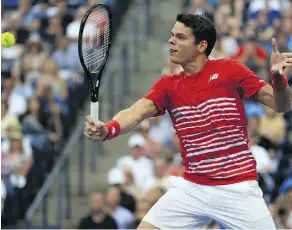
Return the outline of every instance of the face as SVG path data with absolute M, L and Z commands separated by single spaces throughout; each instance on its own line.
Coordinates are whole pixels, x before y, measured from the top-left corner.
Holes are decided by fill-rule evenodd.
M 194 61 L 199 54 L 203 54 L 205 50 L 207 47 L 207 42 L 203 41 L 196 45 L 195 42 L 195 38 L 190 28 L 186 27 L 183 23 L 177 22 L 176 22 L 171 32 L 171 36 L 169 40 L 170 46 L 170 61 L 176 64 L 185 65 L 189 63 Z
M 139 146 L 134 146 L 136 147 L 133 147 L 129 149 L 129 153 L 134 157 L 132 158 L 136 158 L 134 159 L 138 158 L 143 155 L 144 148 Z
M 95 193 L 91 195 L 90 200 L 91 211 L 94 213 L 98 213 L 101 212 L 104 206 L 104 198 L 102 194 L 98 193 Z
M 116 187 L 113 186 L 109 188 L 106 195 L 106 201 L 108 206 L 113 207 L 117 206 L 120 202 L 121 197 L 120 196 L 120 190 Z
M 38 99 L 35 97 L 34 97 L 30 99 L 29 104 L 29 108 L 30 112 L 35 112 L 39 111 L 39 110 L 40 105 Z
M 14 138 L 10 140 L 10 151 L 21 154 L 22 152 L 22 143 L 21 139 L 15 138 Z
M 157 159 L 155 162 L 155 171 L 156 175 L 158 178 L 162 178 L 165 174 L 167 170 L 167 163 L 165 159 Z

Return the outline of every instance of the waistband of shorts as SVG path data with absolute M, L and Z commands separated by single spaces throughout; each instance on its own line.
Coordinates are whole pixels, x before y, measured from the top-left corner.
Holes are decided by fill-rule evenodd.
M 196 175 L 188 175 L 185 171 L 183 177 L 183 178 L 189 181 L 197 184 L 213 186 L 225 185 L 238 183 L 242 182 L 247 181 L 257 180 L 257 176 L 256 171 L 252 171 L 254 172 L 250 172 L 244 175 L 239 176 L 235 176 L 235 177 L 222 180 L 215 179 L 211 178 L 208 178 Z

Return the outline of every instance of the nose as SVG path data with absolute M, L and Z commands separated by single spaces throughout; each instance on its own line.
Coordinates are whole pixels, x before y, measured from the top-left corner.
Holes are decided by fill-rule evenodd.
M 171 45 L 175 45 L 175 39 L 172 35 L 169 40 L 169 42 Z

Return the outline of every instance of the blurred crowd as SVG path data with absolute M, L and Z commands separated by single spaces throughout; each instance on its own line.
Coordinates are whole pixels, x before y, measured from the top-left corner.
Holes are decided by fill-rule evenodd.
M 50 0 L 46 1 L 20 0 L 2 0 L 2 32 L 9 31 L 16 35 L 16 45 L 10 48 L 2 48 L 1 55 L 1 122 L 1 176 L 2 226 L 10 225 L 21 219 L 59 155 L 69 135 L 79 110 L 88 91 L 83 78 L 77 50 L 77 39 L 80 22 L 87 8 L 97 0 Z M 108 173 L 108 187 L 106 193 L 95 193 L 90 196 L 90 214 L 80 220 L 78 228 L 113 229 L 136 228 L 143 217 L 168 188 L 167 180 L 169 176 L 182 176 L 183 169 L 179 142 L 168 115 L 143 121 L 128 140 L 128 154 L 117 160 Z M 271 51 L 271 38 L 276 37 L 278 44 L 278 49 L 285 52 L 292 51 L 292 0 L 183 0 L 183 9 L 192 13 L 206 13 L 214 22 L 218 32 L 218 38 L 210 58 L 233 57 L 243 62 L 261 78 L 269 83 L 269 59 Z M 250 143 L 250 148 L 257 162 L 258 182 L 264 193 L 264 197 L 274 218 L 277 228 L 292 229 L 292 112 L 278 114 L 251 99 L 245 101 Z M 182 68 L 167 61 L 162 74 L 180 72 Z M 211 222 L 206 228 L 218 228 L 217 223 Z M 292 84 L 292 76 L 288 75 L 289 83 Z
M 168 188 L 167 178 L 171 176 L 181 176 L 183 172 L 179 141 L 172 127 L 171 121 L 168 115 L 143 121 L 135 131 L 128 141 L 128 154 L 118 159 L 108 174 L 108 188 L 106 194 L 96 193 L 90 197 L 91 213 L 80 221 L 79 228 L 108 228 L 131 229 L 136 228 L 143 217 L 152 206 L 165 192 Z M 269 59 L 271 51 L 271 38 L 276 37 L 278 44 L 279 52 L 292 52 L 292 1 L 286 0 L 184 0 L 182 6 L 185 10 L 192 13 L 207 14 L 215 23 L 218 33 L 218 38 L 214 49 L 209 58 L 215 59 L 227 57 L 235 58 L 246 64 L 250 68 L 257 73 L 257 76 L 270 83 L 269 70 Z M 245 101 L 248 124 L 249 145 L 257 163 L 258 182 L 263 192 L 265 200 L 271 212 L 278 229 L 292 229 L 292 111 L 285 114 L 278 114 L 269 108 L 259 104 L 255 100 L 251 99 Z M 181 67 L 167 61 L 162 71 L 163 74 L 181 72 Z M 204 227 L 218 229 L 219 227 L 215 221 Z M 292 84 L 292 76 L 288 75 L 289 83 Z M 167 44 L 165 50 L 169 51 Z
M 78 55 L 77 42 L 80 22 L 87 9 L 98 1 L 94 0 L 51 0 L 45 1 L 23 0 L 3 0 L 1 6 L 2 15 L 1 20 L 2 33 L 8 31 L 14 34 L 16 38 L 16 44 L 10 48 L 2 48 L 1 54 L 1 176 L 2 226 L 15 225 L 18 220 L 22 219 L 28 207 L 31 203 L 62 150 L 73 126 L 79 111 L 82 107 L 88 90 L 83 75 Z

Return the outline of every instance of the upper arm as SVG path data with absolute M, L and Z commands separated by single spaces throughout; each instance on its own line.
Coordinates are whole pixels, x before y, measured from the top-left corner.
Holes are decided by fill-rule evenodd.
M 256 74 L 241 62 L 234 60 L 230 60 L 230 64 L 228 70 L 232 72 L 232 76 L 235 80 L 238 88 L 240 88 L 244 94 L 245 97 L 249 98 L 256 95 L 255 94 L 264 87 L 267 86 L 267 83 L 256 76 Z
M 275 111 L 277 111 L 277 109 L 274 97 L 273 88 L 269 85 L 265 85 L 267 86 L 262 87 L 254 96 L 256 100 L 265 105 L 271 108 Z

